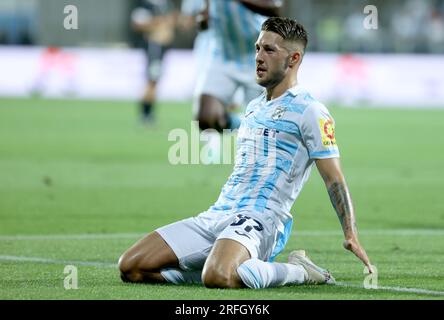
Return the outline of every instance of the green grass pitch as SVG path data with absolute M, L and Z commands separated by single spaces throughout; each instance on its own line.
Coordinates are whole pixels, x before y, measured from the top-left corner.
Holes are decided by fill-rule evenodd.
M 215 201 L 233 165 L 170 165 L 167 157 L 169 147 L 174 143 L 167 140 L 168 132 L 175 127 L 190 130 L 190 103 L 162 103 L 158 105 L 157 127 L 147 129 L 137 124 L 136 103 L 128 102 L 15 99 L 1 98 L 0 107 L 0 299 L 343 299 L 442 299 L 444 295 L 444 205 L 442 194 L 444 189 L 444 110 L 377 109 L 329 107 L 336 121 L 336 135 L 341 152 L 343 168 L 354 200 L 361 240 L 378 271 L 378 290 L 362 289 L 364 279 L 363 266 L 352 254 L 342 249 L 341 228 L 319 175 L 315 169 L 292 210 L 294 217 L 293 233 L 284 252 L 277 259 L 284 262 L 291 249 L 304 248 L 315 262 L 329 269 L 343 286 L 292 286 L 262 290 L 211 290 L 199 286 L 147 285 L 123 284 L 114 265 L 120 254 L 141 236 L 157 227 L 198 213 L 208 208 Z M 68 263 L 78 266 L 78 290 L 64 290 L 64 268 Z

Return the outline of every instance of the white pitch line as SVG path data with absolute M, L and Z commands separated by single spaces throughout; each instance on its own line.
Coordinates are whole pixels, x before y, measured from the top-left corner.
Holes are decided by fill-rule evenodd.
M 11 256 L 5 255 L 0 255 L 0 261 L 18 262 L 27 263 L 57 264 L 63 265 L 86 266 L 90 266 L 102 268 L 116 268 L 117 264 L 107 262 L 85 261 L 66 260 L 50 259 L 38 257 Z M 398 292 L 410 293 L 427 295 L 440 296 L 444 296 L 444 291 L 436 291 L 419 288 L 387 287 L 389 286 L 379 286 L 374 289 L 366 289 L 367 290 L 380 290 Z M 346 287 L 364 289 L 364 286 L 349 283 L 339 282 L 335 285 L 342 287 Z
M 51 259 L 36 257 L 12 256 L 6 255 L 0 255 L 0 261 L 21 262 L 27 262 L 47 264 L 75 265 L 76 266 L 94 266 L 92 267 L 116 268 L 118 264 L 112 263 L 101 262 L 89 261 L 79 261 Z
M 42 235 L 0 235 L 0 241 L 29 240 L 84 240 L 117 239 L 131 239 L 143 237 L 146 233 L 128 233 L 80 234 L 74 234 Z M 444 229 L 384 229 L 380 230 L 361 230 L 358 234 L 365 236 L 444 236 Z M 306 237 L 341 236 L 344 234 L 339 230 L 295 230 L 292 234 L 293 237 L 297 237 L 301 236 Z
M 4 235 L 0 236 L 0 241 L 23 240 L 84 240 L 117 239 L 131 239 L 143 236 L 145 234 L 139 233 L 110 233 L 108 234 L 69 234 L 61 235 L 63 234 L 51 235 Z
M 335 285 L 343 287 L 347 287 L 364 289 L 372 291 L 375 290 L 393 291 L 397 292 L 401 292 L 419 294 L 429 295 L 440 296 L 444 296 L 444 291 L 437 291 L 418 288 L 410 288 L 398 287 L 380 286 L 376 287 L 378 288 L 367 289 L 363 286 L 361 285 L 353 284 L 342 282 L 337 282 Z

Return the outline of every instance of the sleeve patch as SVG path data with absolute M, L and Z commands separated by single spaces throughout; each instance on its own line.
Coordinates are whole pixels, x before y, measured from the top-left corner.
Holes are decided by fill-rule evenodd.
M 335 131 L 334 124 L 332 119 L 319 119 L 319 123 L 322 140 L 322 143 L 324 147 L 336 146 Z

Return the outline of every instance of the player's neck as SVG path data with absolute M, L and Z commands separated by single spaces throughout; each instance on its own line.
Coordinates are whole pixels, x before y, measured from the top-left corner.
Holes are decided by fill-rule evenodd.
M 281 96 L 289 89 L 297 85 L 297 78 L 295 77 L 290 77 L 288 78 L 284 78 L 279 84 L 272 88 L 268 88 L 266 89 L 267 93 L 267 101 L 269 101 L 277 98 Z

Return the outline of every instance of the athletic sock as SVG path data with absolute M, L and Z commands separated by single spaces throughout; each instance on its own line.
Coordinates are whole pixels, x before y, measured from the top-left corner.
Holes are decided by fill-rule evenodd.
M 142 117 L 144 120 L 148 119 L 152 119 L 152 103 L 144 101 L 142 101 L 141 104 L 141 111 Z
M 238 274 L 243 282 L 247 287 L 256 289 L 263 288 L 281 286 L 288 284 L 302 284 L 307 276 L 305 269 L 301 266 L 287 263 L 265 262 L 255 258 L 246 261 L 239 266 L 237 270 Z
M 203 283 L 201 278 L 202 272 L 201 270 L 193 271 L 185 271 L 178 269 L 173 268 L 170 268 L 166 269 L 162 269 L 160 273 L 165 280 L 170 283 L 177 284 L 199 284 Z

